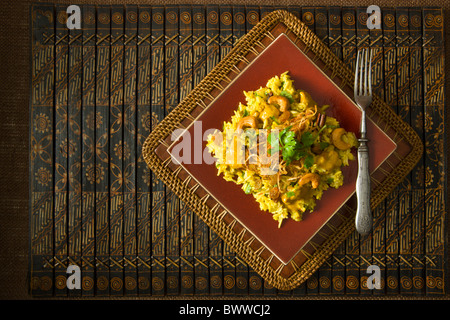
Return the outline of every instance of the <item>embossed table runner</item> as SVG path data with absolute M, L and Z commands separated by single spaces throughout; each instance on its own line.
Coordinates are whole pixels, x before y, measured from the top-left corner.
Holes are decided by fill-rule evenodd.
M 396 294 L 415 296 L 446 294 L 445 169 L 444 79 L 443 12 L 438 8 L 382 8 L 382 29 L 368 29 L 366 7 L 288 7 L 212 5 L 146 6 L 142 5 L 106 6 L 81 5 L 82 29 L 67 29 L 66 5 L 35 4 L 31 7 L 32 39 L 31 62 L 30 150 L 30 290 L 34 296 L 110 296 L 219 295 L 295 296 L 356 294 L 362 296 Z M 374 91 L 422 136 L 425 152 L 417 166 L 374 212 L 374 229 L 371 238 L 361 239 L 357 233 L 352 234 L 305 283 L 292 291 L 280 291 L 268 285 L 149 170 L 141 156 L 142 144 L 154 126 L 170 112 L 265 14 L 278 9 L 286 9 L 303 20 L 341 60 L 354 69 L 357 47 L 368 46 L 374 48 Z M 68 265 L 78 265 L 81 271 L 81 290 L 69 290 L 66 285 Z M 367 288 L 367 269 L 371 264 L 380 267 L 382 288 L 374 291 Z

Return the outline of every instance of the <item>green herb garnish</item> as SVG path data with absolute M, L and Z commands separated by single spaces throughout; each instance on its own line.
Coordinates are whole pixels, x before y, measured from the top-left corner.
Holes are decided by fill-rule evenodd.
M 282 130 L 279 135 L 278 139 L 274 133 L 269 134 L 268 140 L 271 146 L 271 149 L 269 149 L 269 155 L 279 151 L 281 146 L 282 156 L 288 166 L 292 161 L 294 161 L 303 158 L 305 159 L 304 163 L 305 167 L 309 168 L 313 165 L 314 161 L 314 157 L 310 154 L 309 150 L 312 145 L 317 137 L 314 137 L 311 132 L 306 132 L 302 134 L 300 141 L 295 138 L 295 132 L 291 131 L 291 125 Z
M 310 153 L 310 149 L 319 136 L 321 131 L 327 126 L 322 127 L 316 135 L 308 131 L 303 133 L 300 138 L 300 141 L 296 139 L 295 132 L 290 130 L 292 126 L 284 128 L 280 133 L 278 138 L 274 133 L 269 133 L 268 140 L 272 148 L 268 150 L 269 155 L 279 151 L 281 145 L 282 156 L 288 166 L 293 161 L 295 161 L 304 158 L 304 166 L 309 169 L 314 163 L 314 156 Z M 321 146 L 322 149 L 329 145 L 328 143 L 324 142 Z
M 286 193 L 286 195 L 289 199 L 290 198 L 295 196 L 295 192 L 291 191 L 290 191 Z
M 319 146 L 321 150 L 323 150 L 329 146 L 329 143 L 327 142 L 319 142 Z
M 255 97 L 259 97 L 263 99 L 264 99 L 266 98 L 262 96 L 256 91 L 254 91 L 254 95 Z
M 311 168 L 309 167 L 313 166 L 314 162 L 314 157 L 310 154 L 308 154 L 305 158 L 304 164 L 306 168 Z
M 280 124 L 277 119 L 273 116 L 271 116 L 270 119 L 274 122 L 279 125 Z
M 288 92 L 284 90 L 280 92 L 280 95 L 286 98 L 291 102 L 289 103 L 293 103 L 295 102 L 293 96 Z
M 249 194 L 250 193 L 252 188 L 250 184 L 251 183 L 247 183 L 247 184 L 244 190 L 245 194 Z

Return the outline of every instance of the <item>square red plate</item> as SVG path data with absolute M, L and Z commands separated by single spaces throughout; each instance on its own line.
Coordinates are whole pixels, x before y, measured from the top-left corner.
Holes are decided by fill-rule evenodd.
M 358 135 L 361 112 L 351 98 L 353 90 L 354 73 L 327 48 L 301 21 L 286 11 L 274 11 L 268 15 L 240 40 L 238 44 L 154 130 L 145 141 L 143 148 L 144 159 L 151 169 L 187 204 L 244 260 L 267 281 L 278 289 L 288 290 L 296 287 L 308 278 L 354 230 L 355 200 L 355 185 L 357 170 L 357 160 L 352 161 L 343 171 L 345 178 L 342 188 L 326 190 L 313 213 L 304 215 L 303 222 L 285 220 L 280 229 L 270 213 L 261 211 L 258 204 L 251 195 L 246 195 L 239 186 L 218 176 L 215 164 L 205 164 L 200 154 L 200 163 L 196 164 L 194 147 L 201 145 L 200 152 L 206 148 L 203 133 L 209 129 L 221 129 L 224 121 L 229 121 L 239 102 L 245 103 L 243 91 L 253 90 L 266 85 L 267 80 L 288 70 L 297 87 L 308 91 L 317 103 L 330 105 L 328 114 L 338 119 L 342 127 Z M 379 97 L 374 96 L 372 106 L 367 110 L 371 176 L 371 206 L 375 209 L 415 165 L 423 152 L 422 142 L 412 128 L 403 121 Z M 169 151 L 189 134 L 191 139 L 191 161 L 180 163 L 173 161 Z M 172 139 L 173 132 L 177 132 L 176 138 Z
M 223 122 L 231 119 L 240 102 L 245 104 L 244 91 L 251 91 L 266 86 L 267 80 L 288 70 L 296 88 L 306 90 L 319 105 L 331 105 L 326 114 L 335 117 L 346 130 L 357 134 L 359 131 L 361 112 L 355 103 L 294 44 L 283 32 L 232 81 L 196 120 L 197 124 L 192 123 L 168 149 L 174 161 L 178 162 L 198 183 L 277 257 L 286 265 L 342 206 L 354 194 L 357 172 L 357 160 L 351 161 L 349 167 L 343 167 L 344 183 L 339 189 L 331 188 L 324 192 L 322 199 L 317 202 L 317 206 L 313 213 L 305 213 L 303 221 L 297 222 L 291 219 L 286 219 L 280 228 L 269 212 L 260 210 L 259 205 L 253 197 L 244 193 L 240 185 L 225 181 L 222 176 L 217 176 L 217 169 L 214 164 L 194 163 L 194 154 L 205 149 L 204 133 L 208 130 L 222 128 Z M 372 172 L 396 149 L 396 145 L 374 122 L 368 120 L 368 131 L 370 154 L 370 167 Z M 179 143 L 187 144 L 189 140 L 191 159 L 183 161 L 176 155 L 172 154 L 172 149 Z M 202 149 L 198 148 L 198 144 L 202 144 Z

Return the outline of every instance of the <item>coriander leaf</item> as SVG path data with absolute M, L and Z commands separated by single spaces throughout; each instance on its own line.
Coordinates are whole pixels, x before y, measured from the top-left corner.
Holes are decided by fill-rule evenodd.
M 309 147 L 314 143 L 314 142 L 316 138 L 315 138 L 311 132 L 307 131 L 308 132 L 304 132 L 301 137 L 301 142 L 304 148 Z
M 314 157 L 310 154 L 308 154 L 305 158 L 304 164 L 306 168 L 310 168 L 314 163 Z
M 288 132 L 292 127 L 293 126 L 289 126 L 285 128 L 285 130 L 284 128 L 280 134 L 281 135 L 282 135 Z
M 321 150 L 323 150 L 329 146 L 329 143 L 327 142 L 319 142 L 319 146 Z
M 296 154 L 295 155 L 295 160 L 300 160 L 298 159 L 303 158 L 307 156 L 308 154 L 309 153 L 303 150 L 297 150 Z
M 295 132 L 289 130 L 292 127 L 288 127 L 281 131 L 280 136 L 279 144 L 281 144 L 282 156 L 288 166 L 292 161 L 300 160 L 301 158 L 305 158 L 304 164 L 306 168 L 310 168 L 314 163 L 314 157 L 310 154 L 309 149 L 317 138 L 317 136 L 314 136 L 311 132 L 307 132 L 303 133 L 299 142 L 295 136 Z M 278 148 L 275 148 L 271 151 L 279 151 L 279 145 Z M 271 134 L 269 138 L 271 142 L 273 138 Z
M 280 139 L 283 145 L 289 144 L 293 145 L 296 144 L 295 135 L 296 134 L 292 131 L 289 131 L 283 134 L 284 130 L 283 130 L 282 134 L 280 137 Z
M 295 196 L 295 192 L 291 191 L 290 191 L 286 193 L 286 196 L 289 198 Z
M 284 160 L 285 159 L 287 164 L 290 164 L 291 160 L 292 162 L 291 156 L 293 152 L 292 148 L 288 147 L 284 147 L 282 150 L 282 155 Z

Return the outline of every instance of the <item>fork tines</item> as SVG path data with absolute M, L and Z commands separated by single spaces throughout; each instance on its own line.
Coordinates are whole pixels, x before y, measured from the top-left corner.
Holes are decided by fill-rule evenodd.
M 354 93 L 355 97 L 360 96 L 372 95 L 371 80 L 372 77 L 371 72 L 371 66 L 373 51 L 374 50 L 370 49 L 370 58 L 369 55 L 369 49 L 364 48 L 358 51 L 355 71 L 355 78 Z

